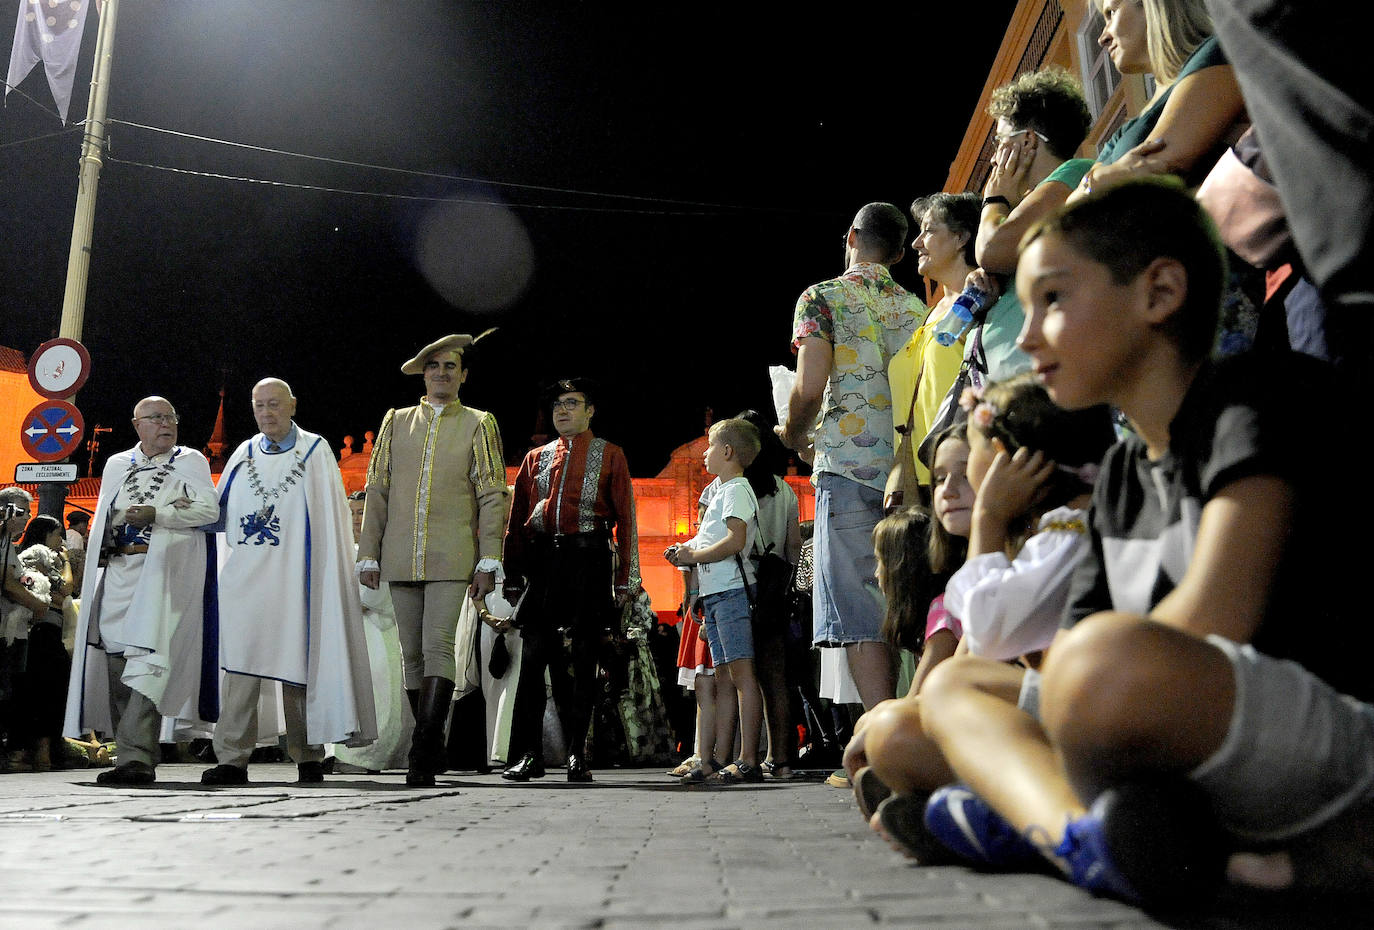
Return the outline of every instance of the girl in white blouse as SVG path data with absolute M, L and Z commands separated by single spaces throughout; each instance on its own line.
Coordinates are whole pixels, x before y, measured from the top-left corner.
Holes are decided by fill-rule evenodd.
M 1070 412 L 1055 406 L 1038 380 L 1028 373 L 977 390 L 968 389 L 960 403 L 968 413 L 969 479 L 976 489 L 967 559 L 946 585 L 945 608 L 964 625 L 963 651 L 1003 661 L 1026 657 L 1032 668 L 1055 634 L 1068 596 L 1069 577 L 1088 546 L 1087 511 L 1099 461 L 1116 438 L 1105 406 Z

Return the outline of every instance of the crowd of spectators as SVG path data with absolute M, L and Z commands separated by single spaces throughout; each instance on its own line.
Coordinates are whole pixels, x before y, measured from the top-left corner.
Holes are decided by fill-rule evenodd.
M 803 292 L 792 326 L 798 373 L 778 435 L 812 463 L 817 488 L 813 642 L 849 672 L 864 708 L 832 784 L 852 784 L 858 809 L 891 844 L 921 862 L 963 861 L 985 869 L 1055 871 L 1089 891 L 1153 905 L 1193 900 L 1226 882 L 1255 889 L 1370 889 L 1374 871 L 1367 825 L 1374 812 L 1374 709 L 1356 586 L 1358 546 L 1328 545 L 1341 527 L 1363 525 L 1367 503 L 1338 516 L 1330 493 L 1353 479 L 1348 457 L 1329 447 L 1317 480 L 1293 438 L 1341 435 L 1330 397 L 1362 398 L 1369 373 L 1369 92 L 1348 67 L 1321 54 L 1315 35 L 1343 19 L 1332 7 L 1222 0 L 1096 0 L 1105 24 L 1099 40 L 1120 72 L 1153 78 L 1154 97 L 1089 159 L 1076 158 L 1089 122 L 1080 90 L 1062 70 L 1024 74 L 992 96 L 998 143 L 983 195 L 935 193 L 911 204 L 917 267 L 940 295 L 929 309 L 893 282 L 888 269 L 904 257 L 907 220 L 892 204 L 867 204 L 846 231 L 846 273 Z M 713 746 L 683 776 L 753 781 L 754 746 L 723 768 L 720 726 Z M 713 602 L 704 610 L 713 659 L 733 666 L 732 646 L 715 638 L 743 623 Z M 723 511 L 741 550 L 750 547 L 748 499 Z M 1329 162 L 1350 196 L 1311 181 Z M 698 549 L 709 563 L 729 558 L 717 535 Z M 713 445 L 748 460 L 751 449 L 713 435 Z
M 991 95 L 997 145 L 982 193 L 930 193 L 904 211 L 883 202 L 864 205 L 845 234 L 846 273 L 806 289 L 793 316 L 796 382 L 778 427 L 751 411 L 712 426 L 703 464 L 714 479 L 699 498 L 700 532 L 663 554 L 686 578 L 676 681 L 695 693 L 695 727 L 670 709 L 683 762 L 669 773 L 687 783 L 735 785 L 791 779 L 801 767 L 843 765 L 827 781 L 848 786 L 874 831 L 920 863 L 959 861 L 990 869 L 1054 871 L 1089 891 L 1149 904 L 1192 899 L 1225 881 L 1260 889 L 1369 888 L 1374 877 L 1374 706 L 1355 591 L 1359 549 L 1344 542 L 1367 510 L 1341 445 L 1369 375 L 1370 96 L 1355 67 L 1326 53 L 1334 7 L 1241 0 L 1094 0 L 1105 22 L 1100 41 L 1120 73 L 1150 75 L 1155 95 L 1089 158 L 1080 157 L 1090 120 L 1080 87 L 1062 68 L 1025 73 Z M 30 515 L 26 492 L 1 490 L 6 611 L 0 660 L 0 767 L 38 771 L 70 762 L 60 723 L 70 664 L 62 635 L 82 573 L 83 523 Z M 612 705 L 630 688 L 632 706 L 671 697 L 672 665 L 651 672 L 652 651 L 641 629 L 641 646 L 619 655 L 639 673 L 610 672 Z M 817 520 L 805 547 L 795 494 L 780 477 L 783 445 L 812 464 Z M 667 730 L 628 706 L 615 711 L 643 761 Z M 929 305 L 891 280 L 911 233 L 917 269 L 939 296 Z M 544 774 L 531 722 L 514 756 L 533 752 Z M 1257 221 L 1280 243 L 1254 250 Z M 622 599 L 625 622 L 645 611 Z M 354 756 L 365 771 L 388 760 Z M 383 670 L 375 687 L 398 692 Z M 835 710 L 862 704 L 857 721 Z

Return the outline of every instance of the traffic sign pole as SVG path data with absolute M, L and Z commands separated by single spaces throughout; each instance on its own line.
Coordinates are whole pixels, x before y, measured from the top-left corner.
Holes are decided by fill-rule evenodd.
M 84 422 L 78 409 L 71 403 L 77 390 L 86 382 L 90 372 L 90 357 L 84 346 L 74 339 L 63 337 L 44 343 L 31 356 L 28 367 L 29 383 L 41 395 L 50 399 L 36 406 L 21 423 L 20 442 L 38 466 L 67 459 L 79 448 L 84 431 Z M 65 509 L 66 483 L 40 480 L 37 487 L 39 512 L 61 520 Z

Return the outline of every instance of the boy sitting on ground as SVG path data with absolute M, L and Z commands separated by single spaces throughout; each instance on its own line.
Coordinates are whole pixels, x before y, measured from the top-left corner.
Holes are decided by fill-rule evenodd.
M 1207 357 L 1217 320 L 1224 262 L 1213 228 L 1196 201 L 1174 185 L 1138 181 L 1081 202 L 1027 233 L 1017 271 L 1017 289 L 1028 315 L 1019 341 L 1056 403 L 1072 409 L 1108 402 L 1126 413 L 1135 434 L 1108 452 L 1093 496 L 1090 553 L 1075 573 L 1064 623 L 1038 676 L 1027 674 L 1021 705 L 1035 707 L 1025 693 L 1039 685 L 1039 716 L 970 684 L 958 658 L 935 671 L 922 694 L 921 722 L 966 788 L 937 791 L 927 808 L 927 825 L 949 848 L 982 865 L 1023 865 L 1038 852 L 1090 891 L 1155 902 L 1200 890 L 1227 860 L 1232 881 L 1269 888 L 1339 884 L 1367 888 L 1374 875 L 1374 835 L 1366 827 L 1374 807 L 1374 677 L 1368 672 L 1367 611 L 1356 602 L 1358 548 L 1344 544 L 1365 505 L 1357 484 L 1342 482 L 1353 457 L 1343 448 L 1358 422 L 1356 397 L 1343 409 L 1326 368 L 1301 356 L 1252 354 L 1213 364 Z

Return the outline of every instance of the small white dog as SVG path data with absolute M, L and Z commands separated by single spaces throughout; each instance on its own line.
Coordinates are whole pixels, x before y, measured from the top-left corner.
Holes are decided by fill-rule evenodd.
M 42 544 L 34 544 L 20 553 L 19 560 L 23 570 L 20 576 L 20 580 L 30 592 L 41 599 L 50 603 L 50 595 L 53 579 L 60 579 L 59 556 L 55 551 Z
M 19 554 L 20 571 L 19 580 L 29 592 L 42 601 L 51 604 L 52 579 L 60 576 L 57 553 L 42 544 L 34 544 Z M 26 607 L 15 606 L 4 619 L 3 634 L 6 641 L 27 638 L 28 623 L 33 617 L 33 612 Z

